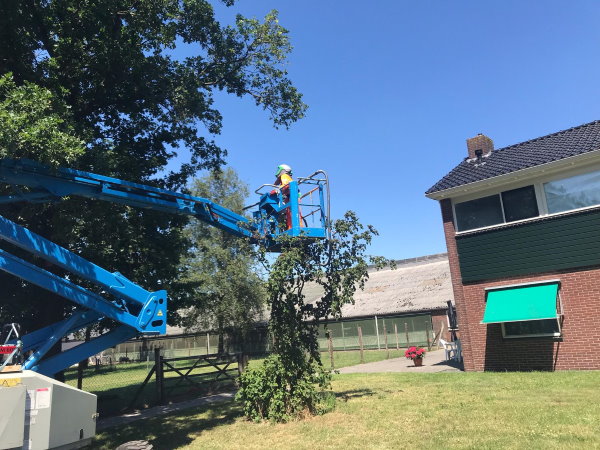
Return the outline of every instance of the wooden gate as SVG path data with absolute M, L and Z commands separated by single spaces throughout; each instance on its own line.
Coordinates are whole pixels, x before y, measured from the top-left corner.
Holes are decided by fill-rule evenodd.
M 212 354 L 170 358 L 163 358 L 160 354 L 160 349 L 156 347 L 154 365 L 137 391 L 128 409 L 133 408 L 144 388 L 154 374 L 156 383 L 156 396 L 158 404 L 165 404 L 168 399 L 173 397 L 174 391 L 181 387 L 188 387 L 186 394 L 192 392 L 204 394 L 235 385 L 236 379 L 240 375 L 247 365 L 247 356 L 241 353 L 229 354 Z

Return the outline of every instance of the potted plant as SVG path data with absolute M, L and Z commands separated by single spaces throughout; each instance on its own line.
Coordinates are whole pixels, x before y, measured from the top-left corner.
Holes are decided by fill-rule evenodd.
M 411 346 L 405 352 L 405 357 L 412 360 L 415 366 L 419 367 L 422 366 L 423 361 L 423 357 L 424 357 L 426 352 L 425 349 L 419 347 Z

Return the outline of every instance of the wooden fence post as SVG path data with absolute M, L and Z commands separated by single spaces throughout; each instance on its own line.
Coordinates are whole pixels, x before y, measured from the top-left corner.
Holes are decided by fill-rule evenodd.
M 248 362 L 248 357 L 246 354 L 242 353 L 237 353 L 238 373 L 240 375 L 244 372 L 247 366 Z
M 405 321 L 404 323 L 404 326 L 405 330 L 406 340 L 407 348 L 410 347 L 409 334 L 408 329 L 408 325 Z
M 362 327 L 358 326 L 357 329 L 358 329 L 358 333 L 360 352 L 360 363 L 363 364 L 364 362 L 364 351 L 363 342 Z
M 394 328 L 395 336 L 397 351 L 401 350 L 400 349 L 399 344 L 399 339 L 398 335 L 397 324 L 394 324 Z
M 427 321 L 425 321 L 425 327 L 427 342 L 428 351 L 431 351 L 431 344 L 429 328 L 429 322 Z
M 335 369 L 334 360 L 333 343 L 332 330 L 328 330 L 328 341 L 329 353 L 331 364 L 331 369 Z
M 164 404 L 164 379 L 163 368 L 162 357 L 160 353 L 161 348 L 155 348 L 155 367 L 156 385 L 158 404 Z
M 77 389 L 81 390 L 83 389 L 82 384 L 83 386 L 83 361 L 80 361 L 78 365 L 77 372 Z
M 374 318 L 375 320 L 375 328 L 377 339 L 377 344 L 378 350 L 381 350 L 380 344 L 380 340 L 378 324 L 378 318 L 375 314 Z
M 385 320 L 383 323 L 384 341 L 386 353 L 386 359 L 389 359 L 389 355 L 388 340 L 387 331 L 385 323 Z

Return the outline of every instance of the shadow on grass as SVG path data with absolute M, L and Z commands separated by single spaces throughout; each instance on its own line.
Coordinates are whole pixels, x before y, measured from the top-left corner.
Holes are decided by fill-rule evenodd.
M 181 384 L 175 387 L 174 385 L 177 379 L 165 379 L 166 402 L 177 402 L 212 395 L 218 393 L 232 391 L 235 387 L 235 383 L 229 380 L 208 383 L 199 387 L 186 384 Z M 111 389 L 98 393 L 98 411 L 102 417 L 109 417 L 131 411 L 129 407 L 139 387 L 138 385 L 133 385 Z M 133 409 L 144 409 L 157 405 L 156 387 L 154 381 L 145 386 L 141 394 L 133 406 Z M 206 377 L 206 380 L 212 380 L 212 377 Z
M 242 416 L 242 409 L 232 401 L 218 405 L 211 405 L 175 412 L 171 414 L 134 422 L 125 426 L 108 429 L 97 435 L 90 448 L 95 449 L 114 449 L 126 442 L 137 440 L 147 440 L 157 449 L 173 449 L 188 445 L 204 432 L 218 426 L 231 424 L 238 418 Z
M 349 390 L 335 393 L 335 397 L 346 402 L 352 399 L 370 396 L 377 394 L 375 392 L 369 389 L 356 389 L 354 390 Z

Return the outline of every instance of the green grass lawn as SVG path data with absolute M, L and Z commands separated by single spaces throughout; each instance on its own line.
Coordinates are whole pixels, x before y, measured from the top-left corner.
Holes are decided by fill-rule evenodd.
M 111 366 L 100 366 L 100 371 L 92 367 L 84 371 L 83 389 L 98 395 L 99 412 L 103 417 L 119 414 L 129 405 L 153 364 L 143 362 L 118 364 Z M 339 368 L 360 363 L 360 351 L 341 351 L 334 353 L 335 368 Z M 135 407 L 145 407 L 153 405 L 156 401 L 156 390 L 153 376 L 141 395 Z M 364 352 L 365 363 L 386 359 L 388 353 L 384 350 L 369 350 Z M 203 394 L 191 391 L 192 386 L 185 382 L 181 382 L 177 388 L 170 394 L 196 396 Z M 67 384 L 77 387 L 77 370 L 70 370 L 65 373 Z M 197 375 L 215 370 L 211 367 L 195 368 L 190 374 Z M 325 367 L 330 367 L 330 360 L 328 352 L 322 352 L 322 359 Z M 191 361 L 179 361 L 171 363 L 179 368 L 192 365 Z M 229 367 L 232 375 L 237 376 L 237 363 L 233 362 Z M 174 372 L 165 372 L 165 378 L 177 378 L 178 374 Z M 166 380 L 167 391 L 178 381 L 172 380 Z M 390 358 L 400 356 L 401 352 L 390 350 Z M 262 358 L 251 360 L 250 365 L 260 364 Z M 201 377 L 195 379 L 201 382 Z
M 335 369 L 360 364 L 360 351 L 356 350 L 350 350 L 346 351 L 338 351 L 334 352 L 334 365 Z M 365 363 L 375 362 L 387 359 L 388 353 L 386 350 L 365 350 L 363 355 Z M 331 359 L 328 352 L 321 352 L 321 358 L 324 368 L 331 368 Z M 389 351 L 389 358 L 404 357 L 404 349 L 398 350 L 390 350 Z M 262 362 L 264 358 L 255 358 L 250 361 L 250 365 L 251 367 Z
M 153 443 L 155 449 L 254 448 L 414 448 L 530 449 L 565 448 L 600 448 L 600 372 L 575 372 L 547 373 L 445 373 L 423 374 L 351 374 L 334 376 L 333 388 L 338 400 L 335 410 L 324 415 L 286 424 L 251 423 L 244 419 L 235 403 L 199 408 L 133 423 L 123 427 L 111 429 L 97 435 L 93 448 L 115 449 L 119 444 L 130 440 L 147 439 Z

